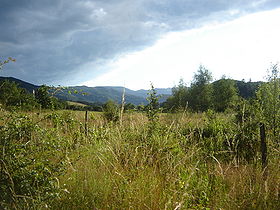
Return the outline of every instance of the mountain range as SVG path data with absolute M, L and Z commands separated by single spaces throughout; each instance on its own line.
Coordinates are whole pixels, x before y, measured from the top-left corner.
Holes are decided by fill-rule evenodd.
M 147 99 L 148 90 L 140 89 L 142 90 L 133 90 L 126 88 L 119 86 L 99 86 L 95 87 L 79 86 L 69 86 L 71 87 L 62 88 L 53 95 L 62 100 L 81 102 L 90 103 L 104 103 L 110 100 L 117 101 L 115 102 L 121 103 L 122 99 L 123 91 L 125 91 L 125 99 L 126 103 L 131 103 L 137 105 L 143 104 L 147 104 Z M 29 83 L 12 77 L 0 77 L 0 81 L 3 80 L 7 80 L 15 82 L 22 88 L 26 89 L 27 91 L 31 93 L 35 90 L 40 87 L 40 86 Z M 172 88 L 156 88 L 157 94 L 160 95 L 160 102 L 164 102 L 172 93 Z

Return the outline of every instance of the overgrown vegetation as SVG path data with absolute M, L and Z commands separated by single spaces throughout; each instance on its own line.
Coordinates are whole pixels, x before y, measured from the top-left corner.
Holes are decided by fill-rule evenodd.
M 120 124 L 120 106 L 112 101 L 107 102 L 103 107 L 103 112 L 88 112 L 89 116 L 81 111 L 54 110 L 51 97 L 44 87 L 34 95 L 29 95 L 35 106 L 41 106 L 42 110 L 28 112 L 11 107 L 21 107 L 24 97 L 18 93 L 13 100 L 8 97 L 2 97 L 3 109 L 0 116 L 0 209 L 7 209 L 280 209 L 280 153 L 279 136 L 280 84 L 278 66 L 273 64 L 267 83 L 263 83 L 256 93 L 256 97 L 249 100 L 239 97 L 237 88 L 231 80 L 224 78 L 215 84 L 211 83 L 211 74 L 201 66 L 189 88 L 182 80 L 173 90 L 173 96 L 168 100 L 165 109 L 169 106 L 168 113 L 163 113 L 158 101 L 159 97 L 152 85 L 148 97 L 148 105 L 137 112 L 135 106 L 129 105 L 133 111 L 124 112 Z M 9 84 L 12 90 L 15 84 Z

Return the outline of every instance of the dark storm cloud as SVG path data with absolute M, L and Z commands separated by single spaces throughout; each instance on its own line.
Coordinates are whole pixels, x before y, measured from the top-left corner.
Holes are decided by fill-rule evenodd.
M 107 61 L 123 53 L 140 49 L 153 43 L 162 34 L 166 32 L 198 27 L 206 21 L 215 20 L 221 21 L 259 10 L 268 10 L 280 6 L 280 2 L 276 0 L 237 0 L 233 1 L 223 0 L 110 0 L 95 0 L 91 1 L 79 0 L 0 0 L 0 60 L 11 56 L 17 59 L 16 63 L 6 65 L 1 75 L 14 76 L 37 84 L 46 83 L 50 84 L 71 83 L 77 75 L 93 76 L 99 74 L 98 67 Z M 238 12 L 231 13 L 234 9 Z

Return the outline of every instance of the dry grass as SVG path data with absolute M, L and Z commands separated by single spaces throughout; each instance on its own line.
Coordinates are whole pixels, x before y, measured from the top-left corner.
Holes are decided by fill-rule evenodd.
M 207 156 L 199 146 L 195 144 L 181 147 L 181 143 L 185 141 L 185 137 L 180 134 L 180 130 L 186 126 L 200 126 L 205 122 L 203 114 L 194 115 L 190 114 L 183 117 L 179 115 L 161 115 L 161 121 L 163 129 L 158 131 L 150 138 L 148 134 L 148 129 L 145 125 L 147 121 L 146 117 L 142 113 L 126 114 L 122 126 L 116 125 L 108 125 L 100 118 L 92 120 L 89 124 L 95 128 L 95 136 L 91 139 L 92 144 L 81 148 L 73 153 L 70 158 L 74 165 L 60 178 L 67 191 L 56 206 L 65 209 L 160 209 L 204 209 L 208 208 L 215 209 L 279 209 L 279 158 L 275 157 L 270 163 L 270 171 L 266 181 L 264 182 L 261 167 L 257 164 L 245 164 L 237 166 L 231 163 L 225 163 L 221 160 L 215 160 Z
M 57 199 L 49 201 L 48 205 L 53 209 L 280 209 L 280 157 L 279 148 L 270 148 L 269 155 L 268 174 L 264 181 L 263 171 L 259 160 L 249 163 L 241 161 L 239 165 L 228 159 L 218 155 L 211 150 L 204 141 L 217 141 L 224 138 L 223 133 L 219 133 L 220 136 L 207 139 L 197 137 L 195 133 L 198 128 L 202 130 L 209 123 L 205 114 L 162 114 L 158 125 L 152 131 L 144 113 L 124 113 L 123 124 L 109 123 L 102 117 L 102 113 L 89 112 L 88 130 L 87 134 L 84 128 L 85 118 L 85 112 L 73 111 L 60 111 L 51 113 L 28 113 L 30 119 L 46 129 L 46 134 L 53 138 L 56 136 L 61 142 L 63 155 L 57 155 L 57 157 L 49 157 L 50 160 L 61 161 L 62 156 L 65 167 L 65 171 L 58 177 L 62 191 Z M 230 117 L 222 115 L 218 117 L 225 123 L 230 123 Z M 32 138 L 37 138 L 35 132 Z

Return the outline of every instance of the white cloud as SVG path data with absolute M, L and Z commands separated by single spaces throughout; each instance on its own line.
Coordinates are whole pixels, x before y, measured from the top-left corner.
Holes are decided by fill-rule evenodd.
M 254 7 L 257 7 L 266 3 L 268 0 L 258 0 L 260 1 L 256 1 L 252 3 L 253 8 Z
M 214 75 L 216 79 L 220 78 L 224 74 L 235 79 L 243 79 L 262 80 L 271 62 L 275 62 L 280 61 L 280 53 L 279 55 L 280 44 L 279 40 L 280 34 L 280 9 L 252 14 L 227 23 L 208 26 L 197 29 L 178 32 L 174 32 L 167 34 L 155 44 L 153 46 L 141 51 L 123 56 L 114 62 L 106 66 L 107 72 L 95 79 L 83 83 L 90 86 L 103 85 L 124 85 L 124 82 L 128 88 L 136 89 L 143 88 L 148 88 L 150 81 L 154 82 L 156 87 L 169 87 L 174 85 L 182 77 L 187 83 L 191 80 L 194 73 L 200 64 L 205 65 Z
M 94 20 L 96 19 L 100 19 L 107 15 L 107 12 L 102 8 L 98 8 L 100 9 L 94 9 L 90 17 Z
M 160 23 L 153 21 L 147 21 L 143 23 L 145 27 L 147 27 L 151 29 L 156 28 L 154 27 L 158 28 L 161 28 L 166 29 L 170 28 L 168 24 L 164 23 Z

